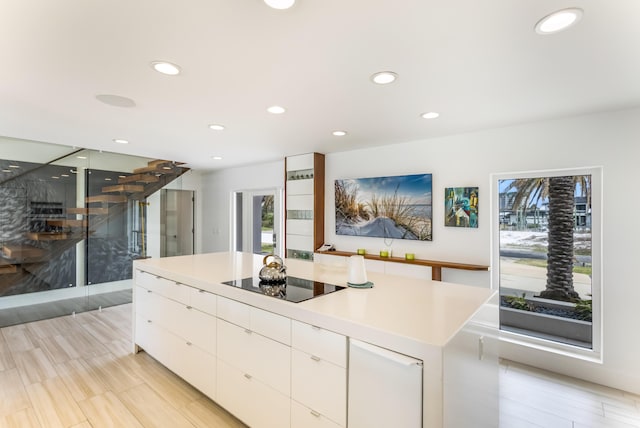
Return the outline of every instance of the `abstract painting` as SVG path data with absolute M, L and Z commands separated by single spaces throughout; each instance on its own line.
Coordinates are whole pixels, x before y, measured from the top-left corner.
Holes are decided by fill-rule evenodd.
M 411 175 L 335 180 L 336 234 L 342 235 L 432 241 L 432 174 L 416 174 Z
M 454 187 L 445 189 L 445 226 L 455 227 L 474 228 L 478 228 L 478 187 Z

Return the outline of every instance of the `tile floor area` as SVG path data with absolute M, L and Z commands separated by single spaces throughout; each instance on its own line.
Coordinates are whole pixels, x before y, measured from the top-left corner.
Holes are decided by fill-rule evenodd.
M 131 354 L 131 304 L 126 304 L 91 312 L 0 328 L 0 428 L 59 427 L 72 428 L 139 427 L 235 428 L 245 426 L 144 353 Z M 619 428 L 640 427 L 640 396 L 553 374 L 504 360 L 500 368 L 500 428 Z

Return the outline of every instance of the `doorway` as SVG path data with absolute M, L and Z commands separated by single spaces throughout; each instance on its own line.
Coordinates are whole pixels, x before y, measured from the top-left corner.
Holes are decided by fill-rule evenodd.
M 194 251 L 194 191 L 185 190 L 161 189 L 161 216 L 160 223 L 161 227 L 160 252 L 160 257 L 167 257 L 185 255 L 192 255 Z
M 232 228 L 233 232 L 231 236 L 232 242 L 230 247 L 236 251 L 250 252 L 256 254 L 274 254 L 282 256 L 281 230 L 283 229 L 282 220 L 282 201 L 281 190 L 277 189 L 235 191 L 232 198 L 233 202 Z

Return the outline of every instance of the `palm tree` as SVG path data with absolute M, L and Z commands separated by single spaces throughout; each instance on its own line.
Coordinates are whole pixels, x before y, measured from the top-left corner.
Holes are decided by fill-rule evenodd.
M 546 289 L 540 293 L 540 297 L 556 300 L 571 301 L 579 301 L 580 297 L 573 287 L 573 269 L 574 249 L 573 243 L 574 221 L 574 195 L 577 187 L 587 199 L 587 206 L 590 206 L 590 191 L 591 183 L 590 176 L 568 176 L 516 179 L 507 187 L 506 192 L 515 188 L 516 192 L 513 205 L 514 209 L 522 209 L 525 220 L 527 206 L 537 206 L 540 201 L 548 197 L 549 202 L 547 270 Z

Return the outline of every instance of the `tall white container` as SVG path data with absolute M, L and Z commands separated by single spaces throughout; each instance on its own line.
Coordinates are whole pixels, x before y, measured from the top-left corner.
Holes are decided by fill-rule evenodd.
M 348 403 L 348 428 L 396 427 L 409 428 L 418 428 L 422 426 L 422 399 L 423 365 L 422 361 L 363 342 L 350 338 L 349 345 Z

